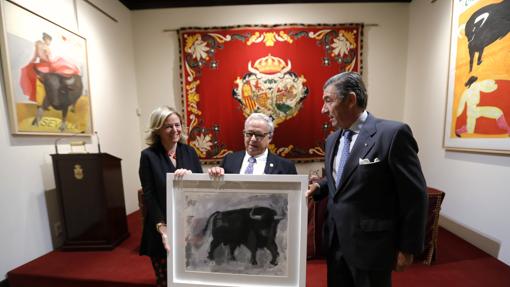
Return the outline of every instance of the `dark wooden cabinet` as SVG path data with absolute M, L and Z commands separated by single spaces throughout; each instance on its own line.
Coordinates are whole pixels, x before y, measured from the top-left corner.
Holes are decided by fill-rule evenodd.
M 56 187 L 62 210 L 65 239 L 61 248 L 65 250 L 103 250 L 112 249 L 123 240 L 129 236 L 124 198 L 121 167 L 121 159 L 106 153 L 89 153 L 85 154 L 53 154 L 52 157 Z

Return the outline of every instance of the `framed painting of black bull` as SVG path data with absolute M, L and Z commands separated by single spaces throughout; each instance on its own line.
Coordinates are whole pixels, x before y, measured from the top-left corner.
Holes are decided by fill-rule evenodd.
M 306 286 L 306 246 L 307 212 L 305 193 L 308 181 L 306 175 L 226 175 L 219 179 L 212 179 L 206 174 L 189 174 L 180 179 L 175 179 L 173 174 L 167 174 L 167 223 L 172 253 L 168 253 L 168 286 L 211 286 L 215 287 L 232 286 Z
M 45 135 L 90 135 L 92 131 L 90 92 L 88 81 L 86 39 L 10 1 L 0 0 L 2 16 L 1 26 L 2 54 L 2 64 L 5 88 L 12 134 Z

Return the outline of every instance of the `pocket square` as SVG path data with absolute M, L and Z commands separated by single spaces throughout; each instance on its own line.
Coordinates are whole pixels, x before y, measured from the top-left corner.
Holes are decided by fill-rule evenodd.
M 364 165 L 373 164 L 381 161 L 376 157 L 373 161 L 371 161 L 368 159 L 367 158 L 363 159 L 359 158 L 359 165 Z

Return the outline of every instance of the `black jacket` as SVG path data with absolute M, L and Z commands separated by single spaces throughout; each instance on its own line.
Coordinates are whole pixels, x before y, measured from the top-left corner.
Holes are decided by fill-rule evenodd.
M 176 153 L 177 167 L 173 166 L 163 146 L 159 142 L 153 146 L 147 148 L 141 152 L 139 171 L 139 175 L 144 195 L 144 204 L 147 211 L 147 215 L 144 221 L 144 225 L 141 242 L 140 251 L 140 255 L 148 255 L 152 257 L 166 257 L 166 252 L 162 243 L 161 235 L 156 231 L 156 224 L 160 222 L 166 222 L 166 174 L 171 173 L 180 168 L 188 169 L 195 173 L 203 173 L 202 168 L 198 157 L 194 149 L 186 144 L 178 143 Z
M 397 251 L 418 254 L 423 250 L 427 207 L 426 184 L 417 154 L 418 147 L 410 128 L 402 123 L 386 120 L 378 119 L 369 114 L 355 142 L 345 166 L 340 186 L 336 188 L 332 173 L 335 154 L 341 133 L 341 129 L 327 137 L 326 146 L 325 167 L 326 179 L 320 183 L 322 189 L 312 197 L 316 200 L 328 196 L 328 214 L 325 225 L 326 231 L 325 237 L 329 247 L 333 244 L 332 232 L 334 228 L 337 234 L 338 246 L 348 262 L 358 268 L 368 270 L 391 270 L 396 259 Z M 370 160 L 368 165 L 364 160 Z
M 297 171 L 294 162 L 284 158 L 278 156 L 270 152 L 268 152 L 267 160 L 264 172 L 266 174 L 297 174 Z M 238 151 L 238 152 L 227 154 L 224 158 L 221 164 L 221 167 L 224 168 L 226 174 L 239 174 L 243 161 L 245 155 L 245 151 Z

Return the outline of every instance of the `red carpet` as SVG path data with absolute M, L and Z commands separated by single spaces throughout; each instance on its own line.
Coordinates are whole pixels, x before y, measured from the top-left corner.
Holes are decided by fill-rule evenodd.
M 148 258 L 144 256 L 138 256 L 138 247 L 141 231 L 140 213 L 136 212 L 128 215 L 128 225 L 131 236 L 112 251 L 85 252 L 53 251 L 11 271 L 7 275 L 10 287 L 107 287 L 135 286 L 139 287 L 154 286 L 155 282 L 153 271 Z M 393 286 L 398 287 L 453 287 L 457 286 L 468 287 L 488 286 L 495 287 L 510 287 L 510 267 L 493 258 L 444 229 L 440 229 L 439 236 L 439 247 L 437 261 L 430 266 L 417 263 L 404 273 L 393 273 Z M 310 260 L 307 265 L 307 287 L 325 287 L 325 263 L 321 260 Z

